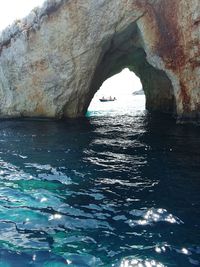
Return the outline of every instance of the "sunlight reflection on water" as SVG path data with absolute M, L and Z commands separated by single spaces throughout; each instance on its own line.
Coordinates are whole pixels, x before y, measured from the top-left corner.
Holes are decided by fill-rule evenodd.
M 200 159 L 199 148 L 200 144 L 199 131 L 174 124 L 165 117 L 155 119 L 139 107 L 139 97 L 131 97 L 125 102 L 128 108 L 117 109 L 117 102 L 111 107 L 112 111 L 109 116 L 100 116 L 104 111 L 98 111 L 99 100 L 97 101 L 96 112 L 100 112 L 97 117 L 90 110 L 92 116 L 86 119 L 57 122 L 53 121 L 1 121 L 0 127 L 0 266 L 19 267 L 63 266 L 84 267 L 130 267 L 177 266 L 183 267 L 198 266 L 200 253 L 199 224 L 199 208 L 200 204 L 199 193 L 199 165 Z
M 120 267 L 165 267 L 165 265 L 154 260 L 144 260 L 138 259 L 132 258 L 134 259 L 127 258 L 129 259 L 123 259 L 121 263 Z
M 121 115 L 119 116 L 126 115 L 134 116 L 145 112 L 145 96 L 143 95 L 136 95 L 129 94 L 131 95 L 124 95 L 120 96 L 120 98 L 113 102 L 100 102 L 98 96 L 93 98 L 93 99 L 88 109 L 87 116 L 114 116 Z

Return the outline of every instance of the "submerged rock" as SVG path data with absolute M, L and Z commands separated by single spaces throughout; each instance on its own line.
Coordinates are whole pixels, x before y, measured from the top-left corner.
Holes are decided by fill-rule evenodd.
M 128 66 L 132 70 L 140 77 L 146 97 L 146 104 L 148 109 L 161 111 L 176 114 L 179 119 L 198 119 L 200 114 L 200 17 L 200 0 L 153 0 L 109 0 L 47 0 L 41 8 L 36 8 L 25 18 L 16 22 L 1 33 L 0 40 L 0 117 L 34 116 L 39 117 L 78 117 L 84 115 L 93 96 L 105 79 L 117 73 L 123 68 Z

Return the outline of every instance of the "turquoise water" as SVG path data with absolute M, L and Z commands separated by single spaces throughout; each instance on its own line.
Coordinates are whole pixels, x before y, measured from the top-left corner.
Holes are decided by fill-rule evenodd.
M 122 100 L 104 108 L 99 102 L 88 113 L 86 119 L 65 121 L 21 120 L 5 120 L 0 122 L 0 267 L 39 267 L 60 267 L 64 266 L 77 267 L 112 267 L 129 267 L 174 266 L 187 267 L 200 265 L 200 151 L 200 129 L 192 126 L 176 125 L 174 121 L 166 116 L 151 115 L 143 110 L 142 97 L 136 97 L 122 107 Z

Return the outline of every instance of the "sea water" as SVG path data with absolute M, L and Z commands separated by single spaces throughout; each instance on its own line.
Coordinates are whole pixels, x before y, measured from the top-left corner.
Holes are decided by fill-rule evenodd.
M 110 103 L 96 102 L 89 110 L 85 119 L 63 121 L 33 120 L 0 120 L 0 267 L 62 267 L 66 266 L 75 267 L 129 267 L 200 266 L 200 129 L 194 126 L 178 125 L 170 117 L 150 114 L 144 110 L 144 96 L 130 96 L 124 107 L 121 99 Z

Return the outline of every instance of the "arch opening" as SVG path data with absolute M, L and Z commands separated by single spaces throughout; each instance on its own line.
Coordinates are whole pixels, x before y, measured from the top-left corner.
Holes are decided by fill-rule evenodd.
M 144 112 L 145 108 L 145 97 L 141 82 L 138 76 L 127 68 L 125 68 L 119 73 L 105 80 L 103 84 L 95 94 L 88 108 L 86 116 L 118 115 L 129 114 L 136 114 L 139 112 Z
M 175 112 L 175 100 L 172 83 L 164 71 L 155 68 L 147 62 L 147 57 L 137 24 L 135 23 L 130 25 L 120 33 L 117 34 L 113 37 L 107 43 L 102 46 L 102 53 L 100 57 L 90 85 L 89 92 L 86 98 L 84 110 L 84 113 L 86 113 L 92 99 L 105 80 L 120 72 L 125 68 L 127 68 L 134 73 L 140 78 L 146 98 L 146 109 L 149 111 L 158 111 L 158 112 L 174 114 Z

